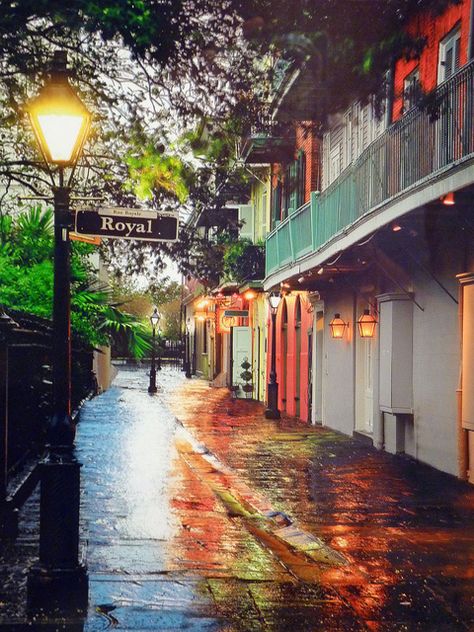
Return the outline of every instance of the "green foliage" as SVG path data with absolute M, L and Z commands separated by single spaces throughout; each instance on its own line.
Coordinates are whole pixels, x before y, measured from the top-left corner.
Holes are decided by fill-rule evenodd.
M 263 244 L 254 244 L 248 239 L 240 239 L 227 246 L 224 256 L 224 272 L 227 279 L 241 282 L 259 279 L 263 279 L 264 275 L 265 255 L 265 250 Z
M 4 216 L 0 217 L 0 303 L 10 308 L 48 318 L 52 316 L 54 272 L 52 259 L 53 249 L 53 216 L 51 211 L 36 207 L 14 218 Z M 71 322 L 74 333 L 91 345 L 108 344 L 112 336 L 121 335 L 127 339 L 130 352 L 137 357 L 141 357 L 150 349 L 149 337 L 146 330 L 136 318 L 119 310 L 111 301 L 111 293 L 107 288 L 94 285 L 94 279 L 88 257 L 93 247 L 75 241 L 72 245 L 71 268 Z
M 177 156 L 165 156 L 152 146 L 148 146 L 138 155 L 129 155 L 126 159 L 129 170 L 129 176 L 130 180 L 127 184 L 127 188 L 134 191 L 139 198 L 150 201 L 157 193 L 164 192 L 174 195 L 181 203 L 185 201 L 188 195 L 188 191 L 185 180 L 185 170 L 182 162 Z

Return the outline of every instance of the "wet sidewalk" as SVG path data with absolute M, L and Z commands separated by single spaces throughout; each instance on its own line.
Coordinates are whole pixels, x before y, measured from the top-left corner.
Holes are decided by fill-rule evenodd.
M 474 489 L 414 462 L 384 454 L 323 428 L 310 428 L 288 420 L 266 421 L 260 403 L 230 399 L 226 389 L 211 389 L 204 380 L 186 380 L 181 372 L 168 368 L 158 373 L 159 393 L 151 398 L 147 392 L 148 379 L 145 370 L 121 370 L 111 390 L 85 404 L 77 435 L 77 449 L 82 468 L 82 529 L 90 575 L 90 608 L 86 620 L 27 622 L 23 609 L 25 566 L 36 555 L 37 494 L 22 511 L 19 541 L 3 553 L 0 595 L 0 630 L 61 630 L 93 632 L 106 629 L 129 630 L 294 631 L 349 632 L 353 630 L 440 631 L 474 630 Z

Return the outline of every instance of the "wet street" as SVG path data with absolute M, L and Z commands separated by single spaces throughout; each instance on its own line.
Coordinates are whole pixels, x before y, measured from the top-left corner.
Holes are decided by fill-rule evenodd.
M 167 368 L 158 373 L 159 392 L 149 397 L 146 370 L 121 370 L 111 390 L 85 404 L 78 429 L 77 450 L 82 467 L 82 534 L 90 578 L 90 605 L 87 620 L 27 622 L 22 607 L 26 563 L 34 557 L 37 545 L 33 526 L 37 516 L 37 495 L 33 496 L 22 512 L 18 543 L 3 551 L 0 630 L 67 630 L 71 632 L 107 630 L 300 631 L 349 632 L 353 630 L 434 631 L 474 630 L 474 490 L 461 482 L 406 459 L 393 457 L 323 428 L 310 428 L 286 419 L 279 422 L 264 419 L 262 406 L 254 401 L 231 400 L 226 389 L 212 389 L 200 379 L 186 380 L 179 370 Z

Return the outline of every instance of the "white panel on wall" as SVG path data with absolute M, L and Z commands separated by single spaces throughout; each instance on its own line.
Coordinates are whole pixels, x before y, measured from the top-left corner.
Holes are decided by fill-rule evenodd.
M 462 348 L 462 427 L 469 430 L 474 430 L 474 275 L 464 275 L 460 279 L 463 289 L 463 297 L 462 301 L 463 307 Z
M 386 294 L 378 297 L 379 305 L 380 332 L 379 397 L 380 408 L 383 412 L 396 413 L 413 413 L 413 304 L 408 296 L 396 294 Z

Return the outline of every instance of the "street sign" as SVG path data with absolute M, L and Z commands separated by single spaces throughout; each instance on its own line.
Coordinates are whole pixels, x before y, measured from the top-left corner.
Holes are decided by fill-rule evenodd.
M 136 240 L 173 242 L 178 240 L 178 218 L 176 214 L 170 213 L 161 213 L 133 208 L 105 208 L 97 211 L 93 210 L 77 210 L 76 215 L 76 224 L 75 229 L 76 233 L 109 238 L 136 239 Z
M 225 310 L 224 312 L 224 316 L 227 317 L 241 317 L 246 318 L 250 315 L 248 310 Z

